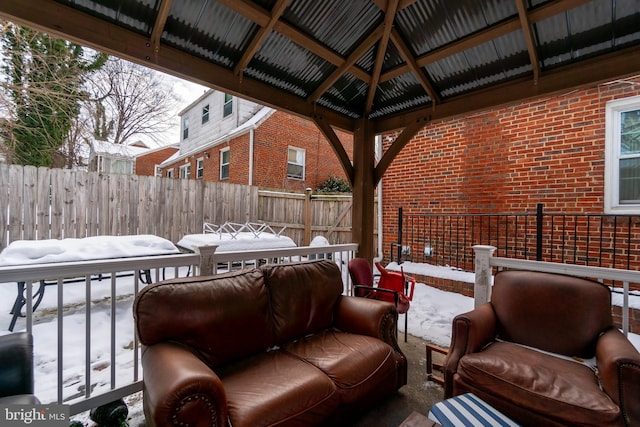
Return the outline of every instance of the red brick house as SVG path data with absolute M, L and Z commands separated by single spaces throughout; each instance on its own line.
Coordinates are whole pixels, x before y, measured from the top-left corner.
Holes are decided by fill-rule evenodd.
M 179 144 L 172 144 L 172 145 L 160 147 L 150 150 L 140 155 L 136 156 L 135 163 L 135 171 L 137 175 L 157 176 L 161 176 L 161 171 L 158 166 L 165 160 L 179 151 Z
M 475 114 L 431 122 L 406 145 L 383 177 L 383 225 L 385 258 L 390 259 L 390 245 L 397 240 L 397 213 L 400 206 L 405 213 L 480 213 L 535 212 L 537 203 L 544 203 L 545 211 L 592 214 L 640 214 L 640 76 L 631 78 L 479 112 Z M 640 253 L 640 237 L 631 229 L 631 249 Z M 393 139 L 393 135 L 384 135 L 383 143 L 386 149 Z M 640 266 L 640 258 L 631 260 Z M 583 230 L 577 229 L 578 238 Z
M 148 165 L 138 171 L 151 174 L 149 164 L 154 164 L 155 173 L 165 177 L 199 179 L 257 186 L 268 188 L 299 191 L 309 188 L 315 188 L 331 175 L 347 179 L 330 145 L 313 122 L 211 89 L 179 113 L 181 124 L 179 150 L 162 161 L 149 155 L 138 157 L 137 161 Z M 352 135 L 338 131 L 339 136 L 348 154 L 352 156 Z

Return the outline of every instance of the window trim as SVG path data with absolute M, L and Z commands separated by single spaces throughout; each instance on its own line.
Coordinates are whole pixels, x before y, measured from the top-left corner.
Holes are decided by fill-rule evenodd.
M 190 179 L 191 171 L 191 163 L 187 163 L 179 167 L 179 175 L 180 179 Z
M 207 104 L 202 108 L 202 112 L 201 123 L 204 124 L 205 124 L 209 122 L 210 108 L 209 104 Z
M 292 179 L 304 181 L 306 173 L 306 150 L 304 149 L 292 146 L 289 146 L 287 150 L 287 164 L 286 173 L 287 179 Z M 294 163 L 289 162 L 289 153 L 292 149 L 298 153 L 302 153 L 302 164 Z M 289 164 L 302 167 L 302 173 L 300 177 L 289 174 Z
M 229 94 L 225 93 L 223 95 L 223 118 L 226 118 L 232 116 L 233 112 L 233 96 Z M 229 105 L 229 108 L 227 108 L 227 105 Z M 226 98 L 228 97 L 229 99 Z
M 169 178 L 173 178 L 174 176 L 174 168 L 168 168 L 166 172 L 166 177 Z
M 226 180 L 230 178 L 230 147 L 227 147 L 220 149 L 220 162 L 219 179 L 222 180 Z M 223 153 L 229 153 L 229 157 L 226 163 L 223 163 Z M 225 178 L 223 175 L 224 166 L 227 166 L 227 175 Z
M 204 175 L 204 157 L 200 157 L 196 159 L 196 179 L 202 179 Z
M 183 120 L 183 127 L 182 134 L 183 140 L 188 139 L 189 133 L 189 119 L 188 117 L 184 117 Z
M 608 101 L 605 108 L 605 165 L 604 188 L 604 212 L 608 214 L 637 214 L 640 210 L 640 203 L 636 204 L 620 204 L 619 199 L 619 179 L 620 141 L 620 119 L 622 113 L 630 111 L 640 110 L 640 95 L 631 97 Z

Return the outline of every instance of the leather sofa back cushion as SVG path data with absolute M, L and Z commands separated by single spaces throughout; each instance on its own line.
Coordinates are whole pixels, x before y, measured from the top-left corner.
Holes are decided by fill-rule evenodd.
M 343 285 L 340 271 L 336 264 L 327 260 L 297 264 L 295 266 L 284 264 L 274 264 L 261 266 L 269 292 L 273 318 L 273 323 L 276 340 L 279 344 L 328 328 L 332 326 L 334 313 L 337 302 L 343 292 Z
M 611 312 L 611 296 L 608 287 L 593 281 L 574 277 L 536 272 L 506 270 L 496 273 L 491 300 L 498 319 L 498 335 L 502 339 L 534 347 L 561 355 L 589 358 L 594 357 L 596 340 L 599 334 L 613 324 Z
M 212 367 L 262 350 L 275 344 L 274 339 L 267 292 L 262 273 L 258 268 L 212 276 L 205 276 L 175 279 L 148 286 L 141 291 L 136 299 L 134 310 L 140 340 L 144 346 L 167 340 L 179 342 L 197 350 L 201 357 Z

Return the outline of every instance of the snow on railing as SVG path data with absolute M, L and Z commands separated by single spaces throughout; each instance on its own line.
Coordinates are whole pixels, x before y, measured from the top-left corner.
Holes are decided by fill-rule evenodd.
M 622 296 L 622 331 L 626 336 L 629 331 L 629 298 L 630 294 L 629 283 L 640 284 L 640 271 L 627 270 L 550 262 L 534 261 L 492 256 L 496 248 L 488 245 L 477 245 L 473 247 L 475 254 L 475 273 L 474 298 L 476 307 L 490 300 L 492 283 L 492 275 L 493 267 L 500 269 L 506 268 L 562 274 L 601 280 L 616 281 L 623 283 Z
M 138 392 L 142 389 L 139 344 L 136 337 L 131 307 L 134 297 L 145 284 L 142 278 L 151 277 L 151 282 L 196 274 L 206 275 L 255 265 L 322 258 L 331 259 L 340 267 L 346 294 L 351 294 L 352 287 L 347 268 L 348 261 L 354 257 L 358 244 L 336 245 L 215 253 L 216 246 L 198 247 L 196 253 L 102 260 L 0 267 L 0 287 L 14 298 L 18 282 L 23 284 L 25 294 L 24 317 L 20 317 L 16 329 L 25 329 L 34 335 L 34 352 L 36 357 L 35 376 L 36 395 L 44 402 L 70 405 L 70 415 L 74 415 Z M 47 294 L 38 310 L 34 313 L 33 300 L 38 292 L 43 292 L 47 287 L 52 288 Z M 9 314 L 3 314 L 2 320 L 9 320 Z M 144 270 L 144 275 L 136 274 Z

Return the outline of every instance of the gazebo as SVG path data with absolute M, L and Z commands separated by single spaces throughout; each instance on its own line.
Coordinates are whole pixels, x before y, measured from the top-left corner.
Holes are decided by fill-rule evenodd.
M 353 187 L 353 238 L 359 245 L 359 257 L 373 258 L 373 207 L 375 186 L 395 157 L 413 136 L 431 121 L 640 73 L 640 3 L 636 0 L 349 0 L 120 0 L 3 0 L 0 4 L 0 17 L 73 41 L 173 75 L 311 119 L 326 136 Z M 374 136 L 398 131 L 397 138 L 376 164 L 374 154 Z M 353 164 L 333 130 L 337 128 L 354 133 Z

